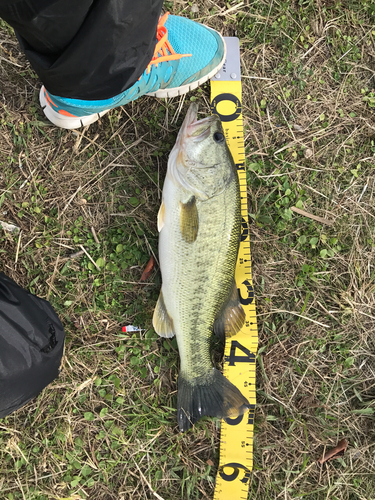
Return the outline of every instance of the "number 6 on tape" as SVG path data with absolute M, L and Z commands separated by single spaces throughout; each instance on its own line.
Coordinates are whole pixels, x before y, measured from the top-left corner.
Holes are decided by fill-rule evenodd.
M 240 183 L 241 198 L 242 228 L 240 245 L 235 277 L 241 302 L 246 314 L 245 324 L 239 333 L 226 342 L 224 360 L 224 375 L 235 384 L 248 399 L 252 408 L 245 414 L 233 419 L 229 418 L 223 420 L 221 427 L 220 461 L 215 490 L 214 500 L 247 500 L 251 472 L 253 465 L 253 443 L 255 400 L 255 359 L 258 343 L 258 337 L 251 271 L 250 245 L 248 221 L 244 140 L 243 131 L 239 39 L 232 37 L 226 37 L 227 57 L 223 67 L 211 81 L 211 111 L 220 117 L 227 142 L 236 165 Z

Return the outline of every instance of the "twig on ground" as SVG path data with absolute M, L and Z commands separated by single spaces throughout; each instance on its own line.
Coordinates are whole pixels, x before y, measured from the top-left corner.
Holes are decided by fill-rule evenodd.
M 78 193 L 82 189 L 81 185 L 80 185 L 75 192 L 69 199 L 65 206 L 56 219 L 59 220 L 63 214 L 70 205 L 73 200 Z
M 151 485 L 148 481 L 144 475 L 136 462 L 134 461 L 135 464 L 142 478 L 149 488 L 152 494 L 159 500 L 164 500 L 161 496 L 154 491 Z
M 96 243 L 99 244 L 100 244 L 100 243 L 95 230 L 93 226 L 92 225 L 91 230 L 92 234 Z
M 94 265 L 99 271 L 101 271 L 100 267 L 99 267 L 89 254 L 86 250 L 82 245 L 79 245 L 82 250 L 87 256 Z
M 72 254 L 67 257 L 60 259 L 60 262 L 64 262 L 69 260 L 72 259 L 76 258 L 82 255 L 84 255 L 84 251 L 82 250 L 79 251 Z M 63 246 L 65 246 L 64 244 Z
M 4 61 L 12 65 L 16 66 L 20 68 L 22 68 L 22 66 L 5 58 L 2 56 L 0 56 L 0 61 Z
M 21 240 L 22 234 L 22 230 L 21 230 L 18 236 L 18 240 L 15 259 L 15 264 L 17 264 L 18 260 L 19 253 Z
M 333 225 L 334 223 L 334 221 L 321 217 L 311 214 L 303 210 L 293 206 L 291 209 L 294 212 L 309 218 L 327 225 Z
M 313 319 L 302 315 L 293 311 L 281 310 L 271 310 L 271 311 L 264 313 L 258 313 L 257 316 L 261 316 L 269 314 L 280 313 L 285 313 L 294 315 L 302 318 L 312 322 L 321 326 L 325 328 L 329 328 L 329 325 L 324 324 Z
M 57 272 L 60 255 L 58 253 L 55 263 L 54 270 L 52 276 L 50 280 L 49 287 L 47 294 L 47 300 L 49 300 L 50 295 L 53 285 L 56 273 Z

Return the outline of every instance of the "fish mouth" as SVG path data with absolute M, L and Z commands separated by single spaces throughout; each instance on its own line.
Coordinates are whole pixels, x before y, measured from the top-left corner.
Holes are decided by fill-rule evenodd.
M 209 116 L 201 120 L 197 120 L 198 108 L 198 103 L 192 103 L 189 108 L 184 121 L 180 130 L 181 142 L 187 139 L 192 140 L 195 142 L 203 140 L 210 134 L 211 126 L 214 122 L 218 120 L 218 117 L 214 115 Z
M 206 168 L 205 162 L 201 163 L 196 153 L 202 149 L 200 144 L 196 144 L 211 135 L 213 124 L 220 122 L 219 116 L 214 115 L 209 116 L 201 120 L 197 120 L 198 107 L 197 103 L 192 103 L 189 108 L 177 136 L 176 142 L 169 156 L 167 175 L 177 186 L 181 186 L 187 191 L 191 192 L 197 197 L 202 200 L 206 200 L 210 196 L 205 192 L 203 184 L 197 181 L 196 176 L 192 171 L 195 168 Z

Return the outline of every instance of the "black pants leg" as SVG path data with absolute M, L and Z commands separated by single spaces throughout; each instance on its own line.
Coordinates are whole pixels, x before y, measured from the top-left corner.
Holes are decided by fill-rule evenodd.
M 90 100 L 95 100 L 111 98 L 133 85 L 143 72 L 152 57 L 156 42 L 156 29 L 162 6 L 164 0 L 0 0 L 0 17 L 14 28 L 21 47 L 29 61 L 48 91 L 56 96 Z

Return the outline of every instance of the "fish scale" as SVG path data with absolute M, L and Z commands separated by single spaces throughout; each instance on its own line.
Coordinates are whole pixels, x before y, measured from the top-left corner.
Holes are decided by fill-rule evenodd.
M 186 289 L 176 288 L 176 303 L 180 305 L 178 313 L 181 318 L 178 341 L 181 361 L 181 371 L 185 372 L 185 362 L 189 367 L 186 372 L 191 375 L 201 375 L 200 371 L 207 372 L 207 368 L 210 364 L 209 344 L 215 318 L 219 310 L 219 306 L 227 295 L 233 276 L 233 271 L 237 253 L 233 252 L 226 264 L 227 254 L 222 251 L 223 244 L 222 237 L 225 221 L 225 196 L 235 197 L 235 190 L 231 189 L 221 196 L 219 196 L 212 201 L 205 201 L 199 204 L 199 214 L 202 219 L 207 218 L 212 219 L 214 213 L 216 224 L 202 225 L 193 249 L 179 237 L 179 229 L 176 233 L 178 238 L 173 251 L 182 256 L 181 260 L 185 265 L 175 269 L 176 280 L 181 272 L 190 283 L 188 298 L 186 294 Z M 206 343 L 198 342 L 194 333 L 199 331 L 200 337 L 204 335 L 206 339 Z M 235 224 L 235 237 L 239 238 L 239 225 Z M 234 221 L 238 220 L 237 209 L 232 215 Z M 181 356 L 181 352 L 186 352 L 185 356 Z

